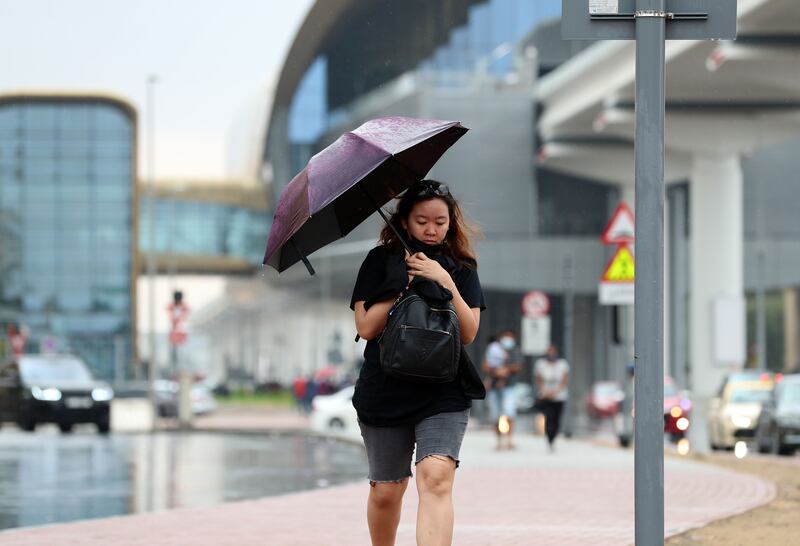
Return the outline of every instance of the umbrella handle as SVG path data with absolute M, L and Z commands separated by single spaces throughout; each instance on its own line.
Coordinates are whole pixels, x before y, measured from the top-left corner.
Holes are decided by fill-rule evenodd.
M 404 238 L 396 228 L 389 220 L 380 206 L 369 193 L 361 182 L 359 182 L 359 186 L 367 197 L 372 203 L 376 207 L 377 211 L 391 230 L 395 233 L 399 241 L 409 254 L 413 255 L 414 253 Z
M 293 236 L 288 240 L 298 254 L 306 267 L 310 275 L 313 276 L 315 275 L 315 271 L 307 258 L 304 254 L 300 249 L 295 240 Z

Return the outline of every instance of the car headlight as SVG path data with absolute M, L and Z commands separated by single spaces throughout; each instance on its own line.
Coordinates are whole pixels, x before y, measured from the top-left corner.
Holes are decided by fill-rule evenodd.
M 107 387 L 97 387 L 92 390 L 91 396 L 94 401 L 99 402 L 109 401 L 113 398 L 114 394 L 112 389 Z
M 33 397 L 38 400 L 47 401 L 58 401 L 61 399 L 62 395 L 61 391 L 56 388 L 42 388 L 34 386 L 31 390 Z
M 730 419 L 734 426 L 741 428 L 748 428 L 751 426 L 753 419 L 747 416 L 736 414 L 730 415 Z

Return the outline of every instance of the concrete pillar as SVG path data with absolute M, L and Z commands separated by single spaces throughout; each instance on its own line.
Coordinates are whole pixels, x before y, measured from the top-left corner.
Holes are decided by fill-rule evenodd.
M 667 222 L 669 243 L 667 255 L 669 267 L 665 284 L 668 289 L 667 310 L 669 320 L 664 320 L 668 328 L 665 337 L 669 342 L 664 345 L 670 349 L 664 363 L 669 363 L 669 369 L 676 382 L 682 387 L 687 386 L 686 369 L 686 338 L 688 331 L 686 324 L 686 296 L 688 280 L 688 257 L 686 237 L 686 217 L 687 213 L 686 188 L 678 187 L 671 190 L 668 195 L 669 212 Z
M 792 287 L 783 289 L 784 325 L 784 366 L 783 368 L 785 372 L 796 372 L 800 371 L 800 299 L 798 296 L 799 289 Z
M 690 370 L 689 378 L 693 392 L 699 397 L 706 398 L 713 395 L 725 374 L 730 370 L 715 364 L 712 352 L 712 329 L 711 314 L 713 301 L 719 297 L 744 297 L 743 272 L 743 211 L 742 170 L 739 156 L 733 154 L 721 156 L 697 156 L 693 163 L 690 187 L 690 259 L 691 263 L 690 282 Z

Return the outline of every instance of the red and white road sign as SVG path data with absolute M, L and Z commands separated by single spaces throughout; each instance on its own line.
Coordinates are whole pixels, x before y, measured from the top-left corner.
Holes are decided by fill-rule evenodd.
M 635 221 L 633 213 L 625 202 L 620 202 L 611 219 L 601 236 L 601 240 L 605 245 L 618 244 L 629 244 L 634 242 L 635 238 Z
M 179 330 L 172 330 L 169 335 L 170 343 L 173 345 L 178 346 L 184 344 L 186 341 L 187 335 L 185 331 Z
M 185 329 L 185 322 L 188 317 L 189 309 L 184 303 L 170 303 L 168 306 L 168 312 L 170 316 L 170 320 L 171 324 L 169 337 L 171 345 L 181 345 L 185 343 L 187 336 Z
M 550 302 L 549 298 L 544 292 L 536 290 L 527 292 L 522 299 L 521 304 L 522 312 L 525 317 L 534 318 L 540 318 L 548 315 L 550 308 Z

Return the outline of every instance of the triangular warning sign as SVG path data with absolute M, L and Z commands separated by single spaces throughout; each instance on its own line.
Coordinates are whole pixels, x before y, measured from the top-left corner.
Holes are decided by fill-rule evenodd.
M 624 244 L 633 243 L 635 235 L 635 227 L 634 216 L 632 212 L 625 202 L 621 202 L 618 206 L 606 228 L 601 236 L 601 241 L 605 244 Z
M 623 245 L 618 248 L 614 256 L 609 262 L 602 277 L 603 282 L 634 282 L 634 258 L 627 246 Z

